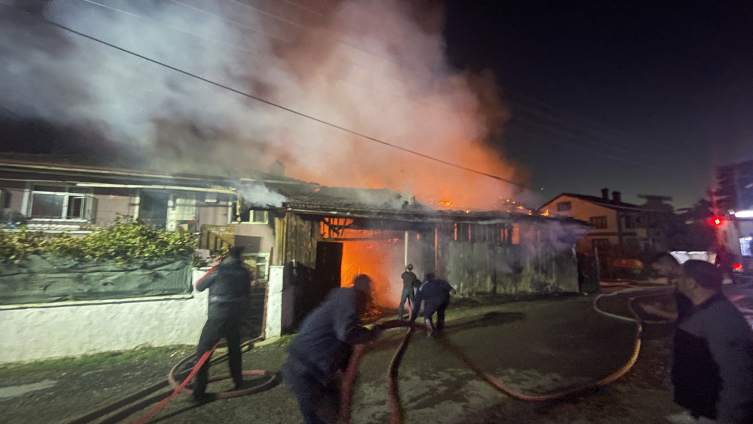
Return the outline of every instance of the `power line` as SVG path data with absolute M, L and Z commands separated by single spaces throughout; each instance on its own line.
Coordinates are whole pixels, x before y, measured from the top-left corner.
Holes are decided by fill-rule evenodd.
M 593 127 L 567 120 L 541 108 L 528 106 L 507 97 L 505 101 L 517 104 L 516 108 L 524 109 L 537 116 L 541 116 L 565 124 L 559 124 L 563 129 L 554 129 L 549 125 L 550 130 L 562 133 L 572 129 L 592 133 L 596 130 L 614 139 L 614 135 L 608 134 L 602 129 L 598 130 Z M 448 113 L 454 112 L 429 104 L 411 99 L 405 96 L 330 75 L 325 73 L 318 73 L 364 88 L 391 95 L 421 106 Z M 602 138 L 598 141 L 570 134 L 574 138 L 579 138 L 593 144 L 599 144 L 613 150 L 619 150 L 643 154 L 641 150 L 635 148 L 631 145 L 617 141 L 617 143 L 608 143 Z M 311 28 L 277 15 L 262 10 L 237 0 L 225 0 L 267 16 L 295 26 L 311 32 Z M 420 76 L 422 72 L 380 55 L 362 49 L 350 43 L 346 43 L 341 40 L 336 41 L 347 46 L 352 47 L 406 69 Z M 552 106 L 509 89 L 501 87 L 505 91 L 515 95 L 535 104 L 543 106 L 567 116 L 567 114 Z M 175 3 L 240 26 L 247 27 L 246 25 L 183 3 L 177 0 L 169 0 Z M 385 73 L 376 71 L 370 68 L 342 58 L 336 59 L 392 80 L 396 78 Z M 291 2 L 286 2 L 322 17 L 327 17 L 325 15 Z M 254 30 L 277 38 L 281 38 L 255 29 Z M 586 121 L 581 118 L 569 115 L 572 118 Z
M 521 184 L 498 176 L 434 157 L 417 151 L 406 148 L 366 135 L 283 106 L 270 101 L 244 92 L 172 66 L 93 37 L 47 19 L 2 3 L 0 3 L 0 6 L 21 13 L 29 15 L 39 20 L 64 30 L 107 46 L 136 57 L 185 75 L 215 86 L 258 101 L 268 105 L 294 114 L 353 135 L 390 147 L 427 159 L 473 173 L 484 176 L 513 185 L 530 189 L 528 185 Z
M 222 44 L 252 54 L 264 54 L 257 50 L 250 50 L 244 47 L 222 41 L 173 26 L 138 14 L 102 4 L 92 0 L 80 0 L 82 1 L 108 9 L 113 11 L 144 20 L 153 24 L 165 26 L 170 29 L 205 39 L 218 44 Z M 319 71 L 313 71 L 316 73 L 332 79 L 338 80 L 355 86 L 389 95 L 425 107 L 451 114 L 456 113 L 433 105 L 418 101 L 412 99 L 403 95 L 373 87 L 327 73 Z M 170 0 L 178 4 L 208 15 L 216 17 L 230 23 L 273 37 L 277 38 L 285 42 L 289 42 L 288 40 L 253 28 L 245 24 L 230 20 L 218 15 L 210 13 L 175 0 Z M 337 59 L 352 65 L 362 68 L 371 72 L 376 72 L 361 65 L 339 58 Z
M 532 127 L 534 127 L 576 140 L 581 140 L 592 145 L 600 146 L 605 145 L 616 151 L 616 154 L 620 154 L 629 155 L 638 158 L 644 159 L 644 156 L 650 155 L 653 160 L 658 156 L 652 152 L 642 152 L 639 150 L 621 148 L 617 146 L 607 144 L 602 141 L 591 138 L 587 135 L 581 135 L 553 126 L 548 125 L 517 116 L 513 115 L 511 120 L 520 122 Z M 667 157 L 659 157 L 667 160 L 672 159 Z
M 547 143 L 555 144 L 580 150 L 596 155 L 622 162 L 639 166 L 650 169 L 661 171 L 668 171 L 664 168 L 655 166 L 641 162 L 632 160 L 619 156 L 600 152 L 580 145 L 576 145 L 569 143 L 562 142 L 557 140 L 544 137 L 542 135 L 533 133 L 516 128 L 509 128 L 508 131 L 516 132 L 530 137 L 539 139 Z

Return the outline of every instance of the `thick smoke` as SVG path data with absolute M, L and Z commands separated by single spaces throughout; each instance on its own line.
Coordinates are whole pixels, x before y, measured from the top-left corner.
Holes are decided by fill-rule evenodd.
M 136 2 L 125 0 L 57 0 L 44 7 L 44 17 L 128 50 L 368 136 L 484 172 L 520 181 L 515 169 L 486 144 L 491 132 L 499 130 L 506 115 L 489 80 L 456 71 L 447 66 L 441 34 L 441 11 L 426 4 L 395 0 L 347 0 L 330 9 L 321 4 L 252 0 L 153 0 Z M 331 186 L 388 188 L 438 207 L 438 201 L 451 201 L 455 207 L 490 207 L 515 194 L 509 185 L 388 147 L 250 99 L 9 11 L 0 11 L 0 85 L 3 106 L 24 117 L 101 128 L 107 137 L 133 149 L 161 170 L 248 176 L 279 159 L 286 167 L 288 176 Z
M 283 203 L 288 200 L 286 197 L 278 193 L 272 191 L 264 185 L 259 183 L 238 188 L 237 193 L 243 198 L 245 203 L 252 206 L 270 207 L 281 207 Z

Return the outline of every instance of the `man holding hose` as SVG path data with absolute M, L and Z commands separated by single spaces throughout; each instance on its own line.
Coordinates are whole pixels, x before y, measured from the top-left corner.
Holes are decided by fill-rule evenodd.
M 352 287 L 343 287 L 333 290 L 325 301 L 310 313 L 304 320 L 299 331 L 288 349 L 289 357 L 282 370 L 283 379 L 291 388 L 298 400 L 300 409 L 306 424 L 314 424 L 336 422 L 339 413 L 340 399 L 340 384 L 336 377 L 338 372 L 347 369 L 353 346 L 371 341 L 381 332 L 381 327 L 377 326 L 372 330 L 360 325 L 359 317 L 363 314 L 370 299 L 371 281 L 369 277 L 363 274 L 356 277 Z

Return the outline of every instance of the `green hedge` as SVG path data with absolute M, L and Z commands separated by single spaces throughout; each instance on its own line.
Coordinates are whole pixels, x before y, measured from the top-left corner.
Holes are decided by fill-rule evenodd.
M 48 253 L 75 258 L 99 260 L 114 260 L 122 264 L 135 259 L 148 260 L 172 257 L 192 257 L 198 242 L 194 235 L 171 231 L 152 229 L 144 223 L 126 216 L 120 216 L 114 225 L 106 229 L 93 228 L 94 232 L 82 237 L 75 237 L 66 233 L 51 235 L 27 231 L 24 226 L 17 232 L 0 231 L 0 262 L 17 263 L 30 254 L 43 254 Z

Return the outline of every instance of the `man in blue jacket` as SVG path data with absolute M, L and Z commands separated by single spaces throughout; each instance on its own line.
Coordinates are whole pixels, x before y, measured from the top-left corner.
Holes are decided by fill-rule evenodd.
M 677 321 L 674 342 L 672 377 L 675 403 L 687 409 L 700 423 L 711 422 L 730 424 L 753 424 L 753 332 L 743 316 L 722 292 L 722 272 L 709 262 L 690 260 L 683 264 L 684 276 L 677 279 L 677 289 L 693 303 L 692 309 Z
M 412 310 L 411 317 L 411 322 L 415 322 L 422 302 L 424 302 L 423 312 L 427 333 L 427 337 L 433 337 L 443 330 L 445 319 L 445 311 L 449 305 L 450 299 L 450 293 L 456 291 L 446 281 L 436 278 L 436 274 L 429 273 L 425 276 L 427 281 L 420 286 L 415 296 L 415 305 Z M 437 315 L 437 324 L 436 329 L 433 323 L 432 317 L 435 312 Z
M 209 288 L 209 295 L 208 318 L 202 331 L 196 355 L 197 360 L 206 352 L 211 350 L 223 336 L 227 340 L 230 371 L 237 391 L 243 387 L 242 355 L 240 345 L 240 331 L 244 310 L 251 292 L 252 275 L 242 261 L 241 256 L 243 247 L 235 246 L 229 249 L 228 256 L 219 265 L 213 268 L 200 280 L 196 284 L 196 289 L 201 292 Z M 207 360 L 196 374 L 193 393 L 196 402 L 206 402 L 214 399 L 215 395 L 206 393 L 209 370 L 209 360 Z
M 367 275 L 359 275 L 354 280 L 353 287 L 343 287 L 333 290 L 325 301 L 306 317 L 288 350 L 289 357 L 282 370 L 283 379 L 291 388 L 297 397 L 302 415 L 306 424 L 316 424 L 336 421 L 340 403 L 339 385 L 335 377 L 338 372 L 347 368 L 353 345 L 366 343 L 374 339 L 380 332 L 380 326 L 370 330 L 360 325 L 359 317 L 363 314 L 370 299 L 371 281 Z

